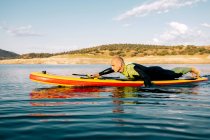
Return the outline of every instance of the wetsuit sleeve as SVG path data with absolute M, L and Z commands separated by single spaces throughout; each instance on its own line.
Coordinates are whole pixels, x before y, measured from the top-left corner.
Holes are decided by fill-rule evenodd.
M 136 66 L 134 66 L 134 71 L 135 69 L 136 73 L 137 71 L 140 76 L 143 81 L 144 79 L 144 83 L 145 87 L 149 87 L 152 86 L 151 80 L 149 76 L 150 75 L 148 75 L 142 70 L 138 67 Z
M 109 74 L 114 72 L 115 71 L 111 68 L 109 68 L 105 69 L 105 70 L 100 72 L 99 74 L 100 76 L 103 75 Z

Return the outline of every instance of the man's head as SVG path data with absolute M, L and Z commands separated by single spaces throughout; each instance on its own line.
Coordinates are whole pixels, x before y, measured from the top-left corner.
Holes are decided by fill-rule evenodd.
M 124 64 L 125 66 L 124 62 L 123 58 L 122 58 L 118 56 L 114 57 L 113 57 L 111 61 L 111 65 L 113 70 L 116 72 L 122 72 L 123 70 Z

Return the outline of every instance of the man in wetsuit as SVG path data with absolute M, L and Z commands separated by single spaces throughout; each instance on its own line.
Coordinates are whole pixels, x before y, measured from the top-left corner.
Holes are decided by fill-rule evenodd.
M 200 71 L 195 68 L 185 67 L 177 67 L 171 70 L 164 69 L 158 66 L 153 66 L 147 67 L 139 64 L 133 63 L 132 63 L 125 65 L 123 58 L 119 57 L 114 57 L 111 61 L 111 66 L 113 67 L 104 70 L 104 71 L 91 75 L 94 77 L 98 77 L 103 75 L 108 74 L 115 72 L 119 72 L 129 79 L 132 80 L 143 80 L 144 82 L 145 87 L 148 87 L 152 85 L 151 81 L 154 80 L 172 80 L 176 78 L 178 78 L 185 74 L 190 72 L 194 78 L 196 78 L 200 77 Z

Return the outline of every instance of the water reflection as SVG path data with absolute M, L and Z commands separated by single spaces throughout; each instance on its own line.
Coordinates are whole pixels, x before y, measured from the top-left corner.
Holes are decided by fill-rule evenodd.
M 59 100 L 57 99 L 67 99 L 74 98 L 72 99 L 81 98 L 100 98 L 99 93 L 104 91 L 104 89 L 103 88 L 97 89 L 99 88 L 95 88 L 85 87 L 87 88 L 81 87 L 53 87 L 49 88 L 43 88 L 35 89 L 30 93 L 30 97 L 32 101 L 31 104 L 33 106 L 56 106 L 68 104 L 90 104 L 93 102 L 70 102 Z M 48 100 L 49 99 L 51 100 Z M 54 99 L 56 100 L 53 100 Z
M 93 97 L 99 97 L 99 94 L 97 94 L 101 91 L 103 91 L 103 89 L 92 88 L 86 87 L 88 88 L 78 87 L 53 87 L 51 88 L 41 88 L 33 90 L 30 94 L 31 99 L 55 99 L 72 98 L 76 98 Z
M 177 98 L 187 100 L 196 100 L 194 99 L 189 99 L 193 97 L 186 96 L 182 97 L 176 95 L 188 92 L 187 94 L 197 94 L 196 90 L 199 90 L 197 86 L 193 87 L 163 87 L 150 88 L 130 87 L 60 87 L 42 88 L 34 89 L 30 94 L 31 101 L 30 104 L 37 107 L 48 106 L 53 106 L 74 105 L 78 105 L 78 107 L 85 105 L 98 108 L 98 106 L 111 106 L 110 110 L 114 114 L 124 114 L 129 112 L 129 106 L 137 105 L 146 106 L 150 105 L 159 106 L 164 106 L 171 103 L 165 101 L 169 99 L 173 99 L 173 100 Z M 47 114 L 38 112 L 40 113 L 31 114 L 31 116 L 37 117 L 62 116 L 66 116 L 65 112 L 61 113 L 53 113 Z M 123 122 L 123 119 L 119 116 L 112 118 L 115 122 Z
M 91 98 L 89 99 L 98 98 L 112 98 L 114 104 L 141 104 L 141 102 L 135 101 L 126 101 L 122 99 L 129 98 L 137 98 L 135 99 L 142 98 L 170 98 L 172 93 L 173 94 L 182 94 L 180 93 L 189 94 L 197 94 L 197 90 L 200 88 L 196 86 L 188 88 L 186 87 L 173 87 L 175 88 L 169 87 L 164 87 L 166 88 L 158 87 L 151 88 L 133 87 L 61 87 L 41 88 L 35 89 L 30 93 L 30 97 L 32 101 L 31 104 L 33 106 L 54 106 L 66 104 L 86 104 L 91 102 L 88 102 L 76 102 L 70 102 L 67 100 L 68 102 L 66 102 L 62 100 L 57 100 L 59 99 L 74 99 Z M 97 102 L 97 100 L 94 100 L 90 103 Z M 41 101 L 43 102 L 38 102 Z

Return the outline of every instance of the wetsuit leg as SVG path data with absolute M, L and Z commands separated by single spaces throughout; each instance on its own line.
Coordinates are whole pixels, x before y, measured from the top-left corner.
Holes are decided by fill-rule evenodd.
M 148 71 L 149 76 L 150 74 L 151 80 L 173 80 L 173 79 L 181 77 L 183 75 L 180 73 L 175 73 L 175 72 L 170 70 L 164 69 L 158 66 L 154 66 L 150 67 L 147 68 L 149 68 Z

